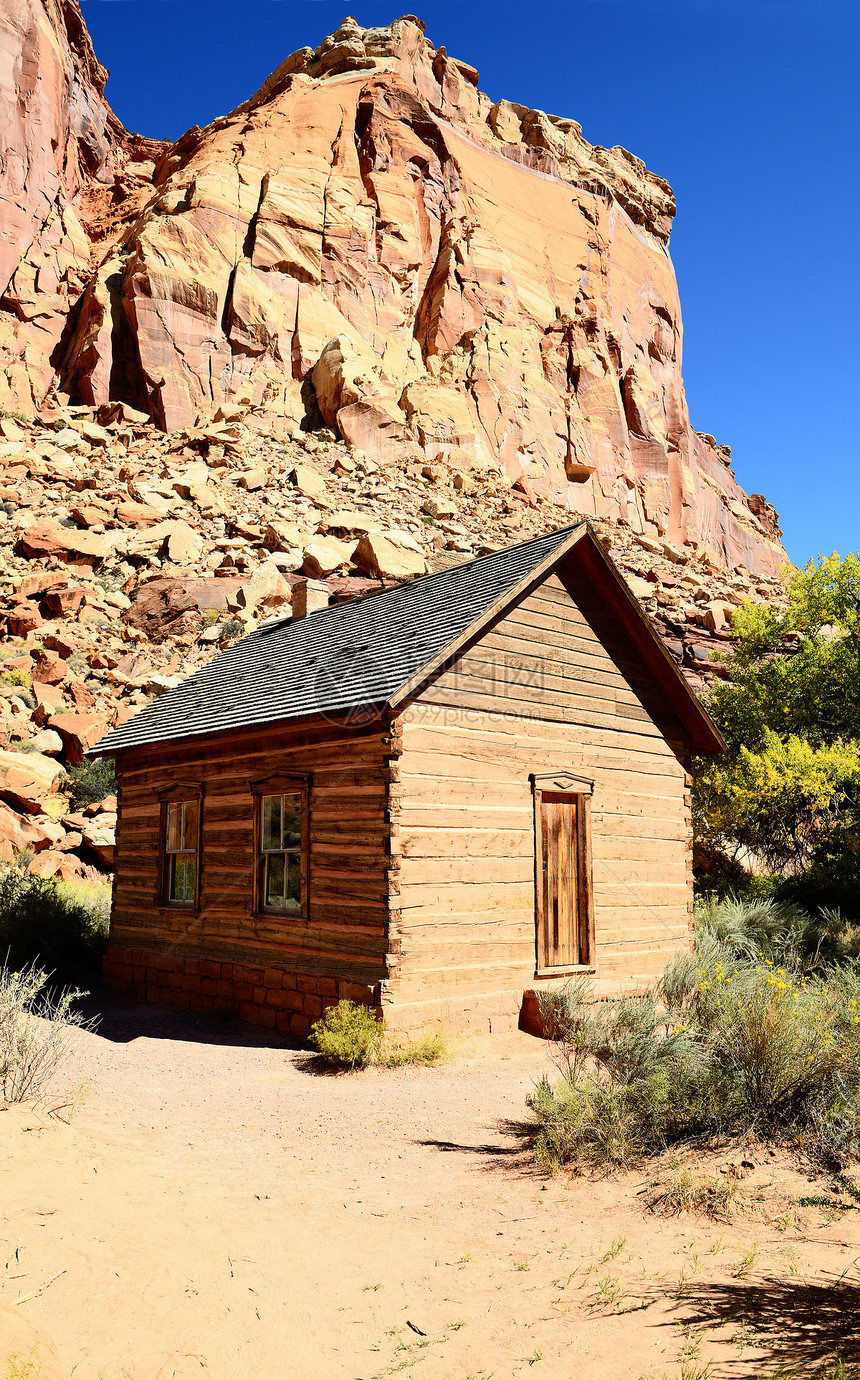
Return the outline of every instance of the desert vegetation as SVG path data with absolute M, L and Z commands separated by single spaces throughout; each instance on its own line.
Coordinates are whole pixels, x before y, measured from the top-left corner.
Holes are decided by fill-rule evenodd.
M 34 964 L 60 981 L 84 981 L 98 973 L 108 934 L 110 914 L 110 884 L 107 878 L 85 883 L 66 883 L 55 878 L 35 875 L 28 870 L 26 855 L 16 864 L 0 871 L 0 958 L 13 968 L 19 970 Z
M 614 1001 L 598 1002 L 590 981 L 580 977 L 541 997 L 543 1020 L 555 1045 L 561 1078 L 554 1084 L 545 1076 L 528 1099 L 533 1118 L 529 1134 L 536 1162 L 545 1169 L 628 1167 L 675 1147 L 729 1138 L 781 1142 L 833 1172 L 844 1171 L 860 1154 L 860 932 L 845 925 L 837 913 L 825 911 L 813 917 L 793 905 L 768 900 L 699 902 L 695 952 L 678 952 L 655 987 Z
M 450 1044 L 441 1031 L 426 1031 L 410 1038 L 397 1036 L 388 1031 L 373 1009 L 347 1000 L 342 1000 L 327 1010 L 322 1018 L 311 1027 L 309 1040 L 323 1061 L 334 1069 L 359 1069 L 373 1066 L 391 1068 L 407 1065 L 439 1065 L 450 1057 Z
M 860 679 L 860 559 L 853 554 L 844 559 L 835 555 L 807 565 L 788 579 L 785 604 L 744 605 L 733 613 L 733 652 L 723 660 L 726 676 L 710 693 L 709 705 L 729 748 L 722 757 L 699 760 L 695 767 L 694 820 L 701 887 L 719 894 L 735 891 L 794 900 L 812 909 L 839 906 L 851 920 L 860 917 Z
M 57 1092 L 56 1077 L 69 1051 L 69 1034 L 76 1029 L 93 1027 L 75 1008 L 75 1003 L 84 993 L 76 989 L 57 990 L 51 986 L 49 975 L 33 964 L 18 971 L 0 965 L 0 1101 L 6 1104 L 53 1099 L 52 1111 L 67 1108 L 76 1102 L 81 1088 L 70 1094 Z

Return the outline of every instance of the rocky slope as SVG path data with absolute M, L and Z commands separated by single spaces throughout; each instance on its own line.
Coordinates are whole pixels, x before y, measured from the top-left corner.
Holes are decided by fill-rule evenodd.
M 331 431 L 275 436 L 264 410 L 227 408 L 208 423 L 168 435 L 120 404 L 103 409 L 66 408 L 48 421 L 30 424 L 0 419 L 0 863 L 26 851 L 36 872 L 73 879 L 111 865 L 115 801 L 75 810 L 66 773 L 103 733 L 261 621 L 289 615 L 293 585 L 305 575 L 328 582 L 331 598 L 358 598 L 383 586 L 509 544 L 570 521 L 568 510 L 501 477 L 415 457 L 380 463 L 336 439 Z M 708 557 L 605 519 L 596 528 L 693 685 L 701 691 L 721 669 L 712 657 L 727 647 L 731 611 L 746 599 L 778 599 L 778 581 L 741 569 L 731 574 Z
M 122 400 L 172 434 L 236 403 L 252 404 L 276 436 L 324 425 L 393 473 L 412 461 L 448 464 L 487 485 L 517 479 L 528 494 L 706 554 L 714 564 L 773 573 L 784 559 L 775 513 L 761 496 L 746 497 L 731 471 L 729 450 L 690 426 L 681 379 L 681 314 L 667 240 L 675 207 L 670 187 L 629 152 L 587 144 L 577 123 L 482 94 L 475 69 L 432 44 L 414 17 L 369 30 L 348 19 L 316 49 L 296 52 L 236 111 L 160 150 L 123 132 L 103 101 L 104 73 L 93 56 L 75 0 L 14 0 L 3 22 L 10 59 L 1 78 L 12 152 L 3 173 L 13 216 L 3 234 L 5 292 L 0 300 L 0 403 L 31 416 L 57 385 L 74 401 L 96 406 Z

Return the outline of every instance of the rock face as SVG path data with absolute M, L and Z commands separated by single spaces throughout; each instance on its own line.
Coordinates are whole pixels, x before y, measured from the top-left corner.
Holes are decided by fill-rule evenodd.
M 126 197 L 115 172 L 130 148 L 100 98 L 103 82 L 73 1 L 16 0 L 23 55 L 50 68 L 52 129 L 65 109 L 60 148 L 75 147 L 74 169 L 86 165 L 90 188 L 108 185 L 130 222 L 118 245 L 116 228 L 91 275 L 86 274 L 86 238 L 72 212 L 82 173 L 67 188 L 52 165 L 38 164 L 34 181 L 49 188 L 65 255 L 65 287 L 45 290 L 53 314 L 39 317 L 43 346 L 33 347 L 25 300 L 43 301 L 42 278 L 20 268 L 15 310 L 23 317 L 14 340 L 25 362 L 6 369 L 11 394 L 41 396 L 53 372 L 74 401 L 95 406 L 118 400 L 173 432 L 237 405 L 251 405 L 287 429 L 327 427 L 382 465 L 412 457 L 484 473 L 498 471 L 569 511 L 620 519 L 633 529 L 709 551 L 719 563 L 770 573 L 785 561 L 774 511 L 761 497 L 748 498 L 733 478 L 728 450 L 690 427 L 681 379 L 681 314 L 667 241 L 675 208 L 670 186 L 625 150 L 590 146 L 577 123 L 482 94 L 475 69 L 430 43 L 419 20 L 408 16 L 385 28 L 364 29 L 349 18 L 317 48 L 293 53 L 246 104 L 202 130 L 195 127 L 159 156 L 143 214 L 139 189 Z M 57 94 L 71 66 L 83 83 L 83 128 L 70 120 L 81 104 Z M 27 201 L 11 257 L 30 265 L 26 227 L 39 216 Z M 49 23 L 60 34 L 62 55 L 42 56 L 38 44 Z
M 63 353 L 73 313 L 103 252 L 152 193 L 153 160 L 162 145 L 127 134 L 103 98 L 107 73 L 95 56 L 76 0 L 4 0 L 0 13 L 0 125 L 4 155 L 0 161 L 0 405 L 28 413 L 40 405 L 56 380 L 56 367 Z

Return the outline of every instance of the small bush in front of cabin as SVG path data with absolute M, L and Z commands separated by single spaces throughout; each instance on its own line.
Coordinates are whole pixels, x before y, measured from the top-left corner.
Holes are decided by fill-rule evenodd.
M 352 1069 L 372 1066 L 395 1067 L 411 1064 L 435 1065 L 444 1061 L 450 1053 L 445 1036 L 438 1032 L 424 1032 L 411 1039 L 402 1039 L 387 1032 L 373 1008 L 344 999 L 328 1009 L 320 1020 L 311 1027 L 309 1040 L 325 1061 L 333 1066 Z
M 109 796 L 115 795 L 117 782 L 113 758 L 97 758 L 69 768 L 67 776 L 74 808 L 79 809 L 90 804 L 99 804 Z
M 73 1029 L 93 1029 L 93 1024 L 74 1011 L 73 1003 L 85 993 L 70 989 L 52 993 L 48 987 L 49 975 L 33 964 L 18 971 L 0 965 L 0 1098 L 8 1104 L 44 1098 L 55 1079 L 68 1051 L 68 1037 Z
M 64 883 L 52 877 L 30 875 L 25 866 L 9 866 L 0 873 L 0 957 L 17 970 L 34 963 L 64 981 L 75 981 L 84 974 L 98 972 L 108 937 L 110 914 L 110 886 L 108 882 Z
M 814 922 L 795 908 L 778 909 L 771 900 L 745 904 L 732 902 L 700 909 L 695 953 L 681 952 L 670 961 L 659 986 L 635 996 L 601 1003 L 589 981 L 580 978 L 541 998 L 545 1029 L 555 1044 L 562 1080 L 554 1086 L 544 1077 L 527 1101 L 534 1116 L 529 1137 L 537 1163 L 553 1173 L 563 1165 L 613 1168 L 630 1165 L 682 1141 L 740 1134 L 787 1142 L 819 1162 L 839 1165 L 860 1157 L 860 963 L 823 942 L 835 921 L 825 916 Z M 818 933 L 819 943 L 811 949 L 809 935 Z

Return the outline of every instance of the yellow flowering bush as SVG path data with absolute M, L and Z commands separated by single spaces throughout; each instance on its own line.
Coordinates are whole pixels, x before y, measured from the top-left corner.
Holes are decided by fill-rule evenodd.
M 553 1170 L 566 1163 L 621 1165 L 662 1150 L 681 1138 L 747 1131 L 770 1138 L 789 1138 L 820 1160 L 860 1157 L 860 962 L 847 962 L 805 973 L 799 963 L 750 952 L 742 929 L 730 917 L 712 917 L 713 928 L 702 927 L 696 954 L 680 953 L 669 965 L 657 988 L 615 1001 L 600 1002 L 594 985 L 582 977 L 542 999 L 545 1023 L 555 1043 L 562 1081 L 554 1086 L 544 1078 L 528 1101 L 534 1116 L 531 1140 L 538 1163 Z M 770 923 L 762 929 L 778 952 L 779 937 Z M 715 936 L 734 934 L 735 945 Z M 757 915 L 760 928 L 770 914 Z

